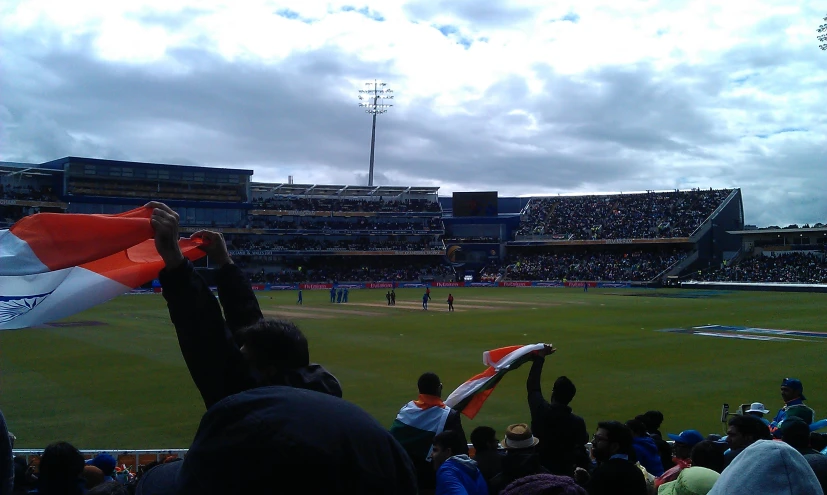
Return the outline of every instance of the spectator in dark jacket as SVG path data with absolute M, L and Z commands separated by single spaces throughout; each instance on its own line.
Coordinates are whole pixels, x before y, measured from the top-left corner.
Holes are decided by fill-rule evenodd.
M 84 493 L 85 480 L 81 477 L 85 464 L 83 456 L 75 447 L 66 442 L 56 442 L 46 447 L 40 459 L 36 493 L 40 495 L 80 495 Z
M 570 379 L 564 376 L 559 377 L 555 382 L 550 403 L 544 399 L 541 388 L 541 377 L 545 356 L 555 351 L 550 347 L 543 352 L 533 357 L 533 361 L 527 380 L 528 401 L 531 415 L 531 429 L 540 441 L 538 448 L 542 464 L 553 474 L 572 476 L 576 466 L 585 467 L 589 462 L 585 446 L 588 441 L 588 435 L 585 422 L 580 416 L 573 414 L 569 404 L 576 394 L 576 387 Z
M 642 472 L 635 464 L 630 461 L 629 456 L 633 451 L 631 430 L 623 424 L 615 421 L 598 422 L 598 428 L 592 440 L 592 455 L 599 463 L 584 486 L 590 495 L 647 495 L 647 484 Z
M 218 301 L 202 277 L 194 271 L 192 263 L 183 256 L 178 245 L 178 215 L 164 204 L 152 202 L 147 205 L 154 208 L 151 222 L 155 232 L 156 249 L 166 264 L 159 277 L 184 358 L 192 377 L 204 400 L 207 409 L 227 396 L 259 386 L 284 385 L 313 390 L 341 397 L 342 391 L 338 381 L 320 365 L 310 365 L 308 346 L 305 336 L 292 323 L 280 320 L 264 319 L 255 296 L 248 281 L 230 258 L 223 237 L 218 233 L 203 231 L 195 234 L 190 238 L 201 239 L 211 262 L 218 267 Z
M 478 468 L 485 478 L 488 481 L 502 471 L 502 460 L 505 454 L 500 452 L 498 448 L 499 442 L 496 437 L 496 433 L 493 428 L 486 426 L 481 426 L 474 429 L 470 436 L 470 440 L 473 445 L 475 450 L 474 459 L 477 463 Z
M 502 471 L 489 481 L 489 495 L 497 495 L 510 484 L 517 479 L 536 474 L 549 474 L 547 469 L 542 466 L 535 448 L 540 441 L 533 435 L 527 424 L 515 424 L 508 427 L 501 445 L 507 450 L 502 462 Z
M 637 461 L 651 474 L 656 477 L 661 476 L 664 471 L 659 452 L 654 440 L 647 433 L 645 424 L 640 421 L 634 420 L 630 420 L 625 424 L 633 433 L 633 447 Z
M 776 433 L 782 438 L 782 440 L 803 455 L 815 474 L 823 490 L 827 490 L 827 456 L 811 448 L 810 441 L 810 429 L 806 422 L 800 418 L 796 417 L 790 417 L 782 421 Z

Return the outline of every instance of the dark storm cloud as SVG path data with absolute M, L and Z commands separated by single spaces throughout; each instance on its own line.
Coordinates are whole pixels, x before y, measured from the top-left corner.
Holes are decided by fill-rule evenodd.
M 827 179 L 824 150 L 801 132 L 776 133 L 784 129 L 807 129 L 816 124 L 812 112 L 798 112 L 791 120 L 778 117 L 778 108 L 756 95 L 727 96 L 735 85 L 730 73 L 761 68 L 766 55 L 747 55 L 735 50 L 708 64 L 680 66 L 666 73 L 646 64 L 596 69 L 576 76 L 563 75 L 544 65 L 534 67 L 542 91 L 532 92 L 524 78 L 512 75 L 497 82 L 477 101 L 463 105 L 464 113 L 443 113 L 433 99 L 408 98 L 396 102 L 397 107 L 377 119 L 376 184 L 424 183 L 457 184 L 460 189 L 497 189 L 506 194 L 586 190 L 634 190 L 734 186 L 743 186 L 748 222 L 759 224 L 826 221 L 827 213 L 820 185 Z M 94 57 L 88 38 L 68 48 L 49 37 L 10 38 L 0 53 L 2 142 L 0 159 L 37 162 L 74 155 L 170 163 L 253 168 L 259 180 L 284 180 L 291 173 L 299 184 L 314 178 L 333 183 L 367 183 L 371 117 L 359 109 L 350 80 L 374 78 L 399 80 L 391 65 L 381 66 L 332 49 L 295 54 L 276 65 L 228 61 L 202 48 L 169 51 L 170 61 L 149 65 L 105 62 Z M 800 74 L 778 70 L 774 79 L 758 73 L 746 83 L 773 94 L 784 94 L 785 87 L 811 91 L 817 82 L 801 81 Z M 765 134 L 768 139 L 747 142 L 721 118 L 720 110 L 741 112 L 753 119 L 766 113 L 770 128 L 745 129 L 744 135 Z M 772 53 L 794 59 L 803 55 L 777 47 Z

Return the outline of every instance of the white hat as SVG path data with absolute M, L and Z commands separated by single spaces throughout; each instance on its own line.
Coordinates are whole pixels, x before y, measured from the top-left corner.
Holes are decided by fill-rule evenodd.
M 762 403 L 758 402 L 756 402 L 751 404 L 750 408 L 746 411 L 747 413 L 754 412 L 758 412 L 764 414 L 766 414 L 770 412 L 769 410 L 765 409 L 765 407 Z

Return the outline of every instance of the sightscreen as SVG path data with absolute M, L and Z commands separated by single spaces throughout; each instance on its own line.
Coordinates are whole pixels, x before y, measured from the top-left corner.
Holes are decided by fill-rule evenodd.
M 494 217 L 498 215 L 498 195 L 496 191 L 491 192 L 457 192 L 453 193 L 452 208 L 454 217 Z

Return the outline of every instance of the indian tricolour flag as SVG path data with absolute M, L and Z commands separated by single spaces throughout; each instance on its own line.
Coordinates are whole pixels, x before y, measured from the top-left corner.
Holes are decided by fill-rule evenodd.
M 164 265 L 154 246 L 154 231 L 150 224 L 152 208 L 142 207 L 121 214 L 111 215 L 42 213 L 23 218 L 7 230 L 0 230 L 0 330 L 26 328 L 67 317 L 107 301 L 155 279 Z M 205 256 L 194 241 L 183 239 L 179 243 L 185 256 L 193 260 Z
M 483 364 L 489 367 L 485 371 L 470 378 L 451 393 L 445 401 L 446 405 L 461 412 L 470 419 L 474 418 L 494 389 L 506 373 L 517 368 L 531 359 L 532 354 L 543 349 L 545 344 L 540 343 L 530 345 L 506 347 L 483 352 Z

